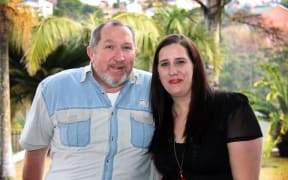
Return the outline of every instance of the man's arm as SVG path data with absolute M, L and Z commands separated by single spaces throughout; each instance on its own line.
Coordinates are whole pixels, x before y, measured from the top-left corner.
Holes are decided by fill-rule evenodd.
M 47 154 L 49 147 L 47 147 L 40 149 L 36 150 L 26 151 L 25 154 L 24 164 L 23 171 L 23 175 L 22 179 L 25 180 L 42 180 L 45 167 L 45 162 Z

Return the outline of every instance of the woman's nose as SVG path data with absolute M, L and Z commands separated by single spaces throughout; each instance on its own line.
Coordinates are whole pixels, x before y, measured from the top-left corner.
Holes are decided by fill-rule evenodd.
M 168 72 L 170 76 L 171 76 L 177 75 L 177 69 L 174 65 L 170 65 L 168 71 L 170 72 Z

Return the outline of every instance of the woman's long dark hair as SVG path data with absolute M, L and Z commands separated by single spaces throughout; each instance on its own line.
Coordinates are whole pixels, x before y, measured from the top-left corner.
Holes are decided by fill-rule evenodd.
M 185 138 L 186 136 L 186 143 L 192 141 L 196 143 L 201 141 L 201 137 L 205 129 L 205 117 L 206 100 L 210 90 L 203 63 L 200 54 L 198 50 L 192 41 L 187 37 L 183 35 L 177 34 L 173 34 L 167 36 L 161 41 L 156 50 L 153 63 L 152 72 L 152 76 L 151 89 L 150 93 L 153 117 L 155 124 L 155 130 L 153 138 L 151 144 L 149 148 L 149 152 L 155 153 L 167 148 L 168 144 L 174 141 L 174 130 L 172 110 L 173 101 L 170 95 L 164 88 L 159 78 L 158 66 L 159 60 L 159 53 L 162 48 L 169 45 L 174 44 L 179 44 L 185 48 L 189 57 L 192 62 L 193 66 L 193 77 L 191 89 L 192 89 L 191 93 L 190 108 L 187 119 L 186 127 L 184 133 Z

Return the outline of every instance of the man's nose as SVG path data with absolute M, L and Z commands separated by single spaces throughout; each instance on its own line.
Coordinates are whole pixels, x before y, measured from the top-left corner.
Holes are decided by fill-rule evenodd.
M 115 60 L 120 61 L 121 61 L 125 60 L 124 56 L 125 58 L 124 53 L 122 48 L 116 48 L 115 51 L 115 55 L 114 53 Z

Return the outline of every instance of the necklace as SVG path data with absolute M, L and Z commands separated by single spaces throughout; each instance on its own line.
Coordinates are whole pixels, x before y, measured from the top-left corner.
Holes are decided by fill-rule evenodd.
M 173 144 L 175 158 L 179 169 L 179 172 L 180 180 L 185 180 L 184 175 L 183 177 L 183 173 L 182 166 L 184 161 L 184 157 L 185 149 L 184 150 L 181 157 L 181 162 L 179 162 L 176 151 L 175 143 L 176 145 L 175 140 Z

